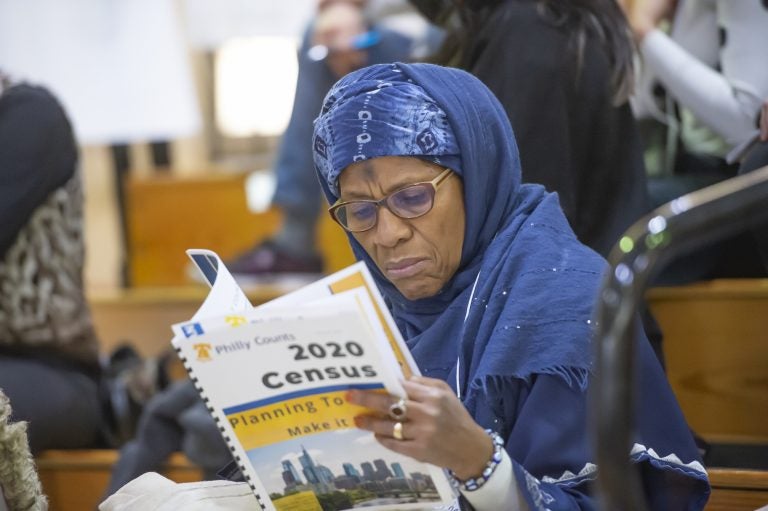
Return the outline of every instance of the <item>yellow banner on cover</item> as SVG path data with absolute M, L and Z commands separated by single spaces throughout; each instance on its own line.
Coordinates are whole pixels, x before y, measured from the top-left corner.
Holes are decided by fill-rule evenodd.
M 366 413 L 367 409 L 347 402 L 344 398 L 347 389 L 307 395 L 280 401 L 228 414 L 227 419 L 238 439 L 246 451 L 256 448 L 304 436 L 354 427 L 354 417 Z

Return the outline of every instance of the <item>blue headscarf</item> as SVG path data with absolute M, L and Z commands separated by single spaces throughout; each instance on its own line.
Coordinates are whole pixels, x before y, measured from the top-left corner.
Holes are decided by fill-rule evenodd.
M 368 263 L 423 374 L 448 380 L 471 410 L 472 390 L 482 389 L 494 378 L 527 379 L 537 373 L 560 375 L 572 386 L 585 389 L 590 366 L 591 311 L 604 261 L 576 240 L 560 209 L 557 197 L 537 185 L 522 185 L 519 156 L 509 120 L 498 100 L 479 80 L 464 71 L 427 64 L 394 64 L 373 65 L 345 76 L 329 92 L 314 127 L 313 147 L 315 164 L 323 190 L 330 204 L 339 199 L 338 175 L 354 161 L 385 156 L 410 156 L 438 162 L 453 169 L 463 180 L 466 221 L 461 263 L 456 273 L 437 295 L 410 302 L 386 279 L 359 243 L 349 236 L 356 257 Z

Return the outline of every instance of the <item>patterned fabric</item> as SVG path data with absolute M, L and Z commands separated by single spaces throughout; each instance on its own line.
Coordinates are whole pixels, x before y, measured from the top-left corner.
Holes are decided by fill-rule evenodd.
M 28 445 L 26 431 L 26 422 L 10 422 L 12 411 L 10 403 L 6 395 L 0 390 L 0 491 L 0 502 L 4 498 L 10 510 L 44 511 L 48 509 L 48 504 L 42 489 Z
M 80 177 L 77 173 L 62 187 L 52 193 L 45 202 L 38 206 L 26 224 L 18 234 L 14 243 L 0 262 L 0 347 L 21 351 L 42 348 L 59 352 L 77 362 L 95 363 L 98 348 L 82 286 L 82 271 L 84 256 L 82 209 L 83 202 Z
M 604 259 L 576 239 L 555 196 L 537 185 L 522 185 L 519 156 L 509 121 L 499 102 L 481 82 L 466 72 L 427 64 L 375 65 L 345 76 L 330 92 L 315 126 L 314 157 L 323 190 L 331 203 L 338 199 L 338 175 L 355 159 L 385 156 L 449 157 L 460 161 L 466 216 L 462 261 L 456 273 L 437 295 L 414 301 L 406 300 L 376 267 L 361 245 L 348 235 L 356 257 L 367 262 L 423 374 L 444 380 L 452 386 L 479 426 L 497 431 L 505 438 L 518 486 L 531 509 L 553 510 L 596 509 L 597 503 L 591 483 L 597 472 L 593 457 L 587 421 L 587 390 L 592 362 L 592 311 L 606 265 Z M 643 467 L 644 487 L 654 509 L 701 509 L 708 498 L 708 485 L 693 440 L 657 361 L 638 324 L 639 349 L 636 359 L 641 397 L 637 411 L 636 440 L 658 456 L 632 456 Z M 414 122 L 413 112 L 435 112 L 432 128 L 436 142 L 428 151 L 420 150 L 419 135 L 425 126 Z M 362 148 L 356 139 L 364 127 L 370 138 Z M 373 112 L 379 112 L 384 119 L 377 123 Z
M 362 91 L 358 83 L 349 87 L 341 83 L 332 89 L 326 98 L 321 116 L 316 123 L 313 141 L 316 163 L 329 188 L 338 196 L 337 182 L 340 171 L 353 162 L 389 155 L 413 156 L 427 159 L 442 166 L 447 166 L 461 175 L 459 148 L 444 111 L 418 86 L 403 80 L 403 76 L 396 67 L 387 65 L 383 67 L 388 72 L 365 84 L 366 90 Z M 335 113 L 331 116 L 323 115 L 331 110 Z

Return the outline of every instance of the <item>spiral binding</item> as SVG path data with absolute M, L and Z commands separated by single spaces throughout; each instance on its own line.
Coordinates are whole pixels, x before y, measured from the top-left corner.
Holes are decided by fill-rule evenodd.
M 181 348 L 174 346 L 174 348 L 185 369 L 189 375 L 190 379 L 216 424 L 230 450 L 233 454 L 235 460 L 245 480 L 251 489 L 263 511 L 267 509 L 264 503 L 244 465 L 240 456 L 234 454 L 236 449 L 225 429 L 221 426 L 219 417 L 215 413 L 215 409 L 210 405 L 210 401 L 204 392 L 201 386 L 199 386 L 197 377 L 194 376 L 193 371 L 182 352 Z

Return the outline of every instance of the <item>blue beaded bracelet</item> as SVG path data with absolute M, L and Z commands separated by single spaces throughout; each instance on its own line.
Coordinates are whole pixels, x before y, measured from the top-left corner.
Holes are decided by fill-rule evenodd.
M 448 474 L 451 481 L 455 487 L 462 491 L 475 491 L 482 487 L 490 478 L 503 458 L 504 441 L 498 433 L 489 429 L 485 429 L 486 433 L 491 437 L 493 444 L 493 453 L 485 468 L 479 476 L 462 481 L 456 478 L 452 471 L 448 470 Z

